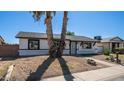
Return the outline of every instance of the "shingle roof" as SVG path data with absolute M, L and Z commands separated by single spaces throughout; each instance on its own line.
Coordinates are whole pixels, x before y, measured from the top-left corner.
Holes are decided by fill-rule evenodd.
M 70 40 L 75 41 L 96 41 L 93 39 L 88 37 L 82 36 L 71 36 Z
M 16 38 L 47 38 L 47 35 L 45 33 L 41 33 L 29 32 L 19 32 L 16 36 Z M 88 37 L 82 36 L 72 36 L 66 35 L 66 39 L 68 39 L 72 41 L 96 41 L 93 39 Z M 60 39 L 60 35 L 58 34 L 54 34 L 54 38 Z
M 115 37 L 111 37 L 102 39 L 101 42 L 112 42 L 114 40 L 112 39 L 118 38 L 122 41 L 124 40 L 117 36 Z

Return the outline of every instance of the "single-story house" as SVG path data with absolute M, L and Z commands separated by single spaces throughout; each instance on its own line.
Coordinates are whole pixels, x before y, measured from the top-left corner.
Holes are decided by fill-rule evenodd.
M 115 37 L 113 37 L 109 38 L 111 37 L 102 39 L 100 43 L 101 43 L 103 47 L 109 49 L 111 53 L 112 51 L 113 53 L 116 48 L 124 48 L 124 40 L 117 36 Z
M 19 55 L 21 56 L 25 56 L 40 55 L 48 54 L 49 46 L 48 48 L 47 35 L 45 33 L 41 33 L 27 32 L 19 32 L 16 36 L 16 38 L 19 38 Z M 83 36 L 72 36 L 66 35 L 66 42 L 65 40 L 66 46 L 63 53 L 69 55 L 85 54 L 96 54 L 102 51 L 102 48 L 100 47 L 96 47 L 95 44 L 97 40 L 95 40 L 91 38 Z M 60 35 L 58 34 L 54 34 L 54 38 L 56 41 L 60 39 Z
M 2 37 L 1 35 L 0 38 L 0 45 L 3 45 L 5 42 L 3 38 Z

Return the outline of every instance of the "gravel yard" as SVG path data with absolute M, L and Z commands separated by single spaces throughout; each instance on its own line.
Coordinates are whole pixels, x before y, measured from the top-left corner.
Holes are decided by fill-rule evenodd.
M 7 72 L 8 68 L 12 63 L 10 62 L 1 62 L 0 60 L 0 80 L 3 80 Z
M 87 65 L 87 61 L 86 59 L 82 57 L 68 56 L 63 56 L 62 58 L 58 58 L 54 59 L 47 56 L 34 56 L 36 57 L 32 57 L 18 58 L 13 60 L 7 61 L 9 60 L 0 61 L 0 66 L 2 66 L 4 64 L 8 65 L 9 64 L 14 64 L 15 66 L 11 76 L 11 79 L 9 80 L 16 81 L 14 80 L 21 81 L 26 81 L 24 80 L 31 81 L 42 80 L 44 78 L 52 77 L 56 76 L 69 74 L 71 75 L 73 73 L 87 71 L 94 70 L 102 68 L 104 68 L 108 67 L 108 66 L 98 63 L 97 62 L 97 66 L 92 66 L 88 64 Z

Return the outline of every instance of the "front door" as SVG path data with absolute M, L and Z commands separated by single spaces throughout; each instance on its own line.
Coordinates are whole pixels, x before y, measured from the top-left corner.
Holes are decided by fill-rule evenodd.
M 76 55 L 76 42 L 71 42 L 71 55 Z
M 116 48 L 119 48 L 119 43 L 112 43 L 112 52 L 114 53 Z

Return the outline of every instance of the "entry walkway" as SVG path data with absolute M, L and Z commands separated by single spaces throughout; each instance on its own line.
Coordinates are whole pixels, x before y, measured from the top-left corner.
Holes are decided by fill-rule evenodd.
M 75 78 L 72 80 L 77 81 L 97 81 L 101 80 L 99 81 L 108 80 L 119 77 L 119 76 L 124 75 L 124 66 L 113 64 L 102 61 L 101 60 L 93 59 L 94 60 L 100 63 L 110 66 L 111 67 L 100 69 L 89 71 L 77 73 L 73 73 L 72 76 Z M 60 76 L 56 77 L 44 79 L 46 81 L 65 81 L 64 76 Z M 68 76 L 67 74 L 66 76 Z
M 97 62 L 98 63 L 99 63 L 109 66 L 117 66 L 119 64 L 115 64 L 107 62 L 93 58 L 89 57 L 86 57 L 86 59 L 91 59 Z

